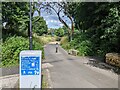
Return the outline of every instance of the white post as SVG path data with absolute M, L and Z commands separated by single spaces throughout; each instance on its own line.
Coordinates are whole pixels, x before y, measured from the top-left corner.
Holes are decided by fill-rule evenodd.
M 23 90 L 25 88 L 29 88 L 30 90 L 34 90 L 32 89 L 37 90 L 35 89 L 39 90 L 37 89 L 41 90 L 41 86 L 42 88 L 41 83 L 41 58 L 42 54 L 41 56 L 42 51 L 38 50 L 24 50 L 26 51 L 21 51 L 20 54 L 20 65 L 19 69 L 20 77 L 20 89 Z

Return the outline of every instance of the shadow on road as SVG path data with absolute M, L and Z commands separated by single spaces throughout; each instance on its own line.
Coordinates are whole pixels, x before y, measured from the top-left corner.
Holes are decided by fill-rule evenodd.
M 120 73 L 120 68 L 109 64 L 105 63 L 105 60 L 103 58 L 97 57 L 89 57 L 89 59 L 87 63 L 83 63 L 94 67 L 96 67 L 102 69 L 109 70 L 119 75 Z
M 56 63 L 64 61 L 62 60 L 56 60 L 54 61 L 46 61 L 41 63 Z

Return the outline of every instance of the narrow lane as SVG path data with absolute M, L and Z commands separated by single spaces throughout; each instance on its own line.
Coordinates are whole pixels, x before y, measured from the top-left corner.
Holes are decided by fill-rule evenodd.
M 60 46 L 59 48 L 59 52 L 57 53 L 55 53 L 55 45 L 53 44 L 47 44 L 45 48 L 45 53 L 46 63 L 49 63 L 53 65 L 53 67 L 48 70 L 50 70 L 50 74 L 53 88 L 118 88 L 118 76 L 114 74 L 111 72 L 105 71 L 103 72 L 102 70 L 92 69 L 92 68 L 85 65 L 84 63 L 87 62 L 87 58 L 81 57 L 76 57 L 68 55 Z

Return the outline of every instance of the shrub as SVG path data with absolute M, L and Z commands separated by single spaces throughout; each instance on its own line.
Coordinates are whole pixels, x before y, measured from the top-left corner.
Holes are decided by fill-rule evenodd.
M 68 43 L 68 38 L 69 37 L 65 36 L 61 38 L 60 44 L 62 45 Z
M 75 49 L 79 51 L 79 54 L 77 55 L 84 56 L 90 56 L 95 54 L 94 45 L 89 39 L 85 33 L 80 33 L 78 34 L 76 33 L 73 40 L 69 42 L 68 41 L 68 37 L 64 36 L 66 37 L 62 37 L 61 42 L 62 47 L 67 50 L 71 49 Z
M 44 45 L 50 42 L 56 41 L 57 37 L 56 36 L 52 37 L 51 36 L 51 35 L 37 36 L 39 35 L 34 34 L 33 36 L 34 40 L 38 42 L 43 45 Z
M 28 40 L 22 37 L 17 37 L 13 36 L 13 37 L 6 38 L 8 39 L 3 43 L 2 52 L 2 64 L 3 66 L 7 66 L 12 64 L 16 64 L 17 63 L 18 65 L 19 55 L 20 51 L 22 50 L 26 50 L 30 47 L 28 47 L 29 45 L 28 41 L 26 41 Z
M 55 35 L 61 37 L 63 37 L 65 33 L 64 30 L 65 29 L 60 28 L 55 30 Z
M 60 44 L 61 44 L 63 48 L 67 50 L 71 48 L 70 45 L 69 41 L 68 43 L 68 38 L 69 37 L 65 36 L 61 38 Z
M 35 40 L 33 40 L 33 50 L 42 50 L 42 59 L 45 59 L 44 54 L 43 44 L 42 44 Z
M 29 48 L 29 40 L 26 38 L 22 37 L 18 36 L 20 37 L 16 36 L 11 37 L 7 38 L 5 42 L 3 43 L 2 50 L 2 66 L 5 66 L 18 65 L 19 61 L 19 55 L 20 51 L 24 50 L 28 50 Z M 33 40 L 33 49 L 36 50 L 43 50 L 43 49 L 40 43 L 36 42 L 37 41 Z M 42 53 L 42 55 L 44 59 L 44 55 Z
M 84 42 L 83 40 L 80 44 L 79 49 L 78 47 L 79 55 L 84 56 L 89 55 L 93 55 L 94 51 L 92 51 L 92 43 L 90 41 L 86 40 Z
M 61 46 L 63 47 L 63 48 L 67 50 L 71 49 L 70 46 L 70 44 L 68 43 Z

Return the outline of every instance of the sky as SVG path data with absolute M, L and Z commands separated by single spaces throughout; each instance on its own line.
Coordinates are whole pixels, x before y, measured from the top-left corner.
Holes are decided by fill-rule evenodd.
M 42 9 L 41 12 L 41 16 L 43 17 L 47 24 L 48 28 L 59 28 L 63 26 L 63 24 L 59 21 L 58 17 L 54 11 L 52 11 L 52 14 L 48 14 L 47 12 Z M 70 27 L 70 23 L 71 23 L 69 19 L 65 16 L 66 17 L 61 17 L 65 20 L 63 21 L 66 21 L 68 25 L 69 24 Z M 36 11 L 35 10 L 34 16 L 38 16 L 38 12 Z M 65 14 L 62 12 L 59 14 L 62 16 Z

